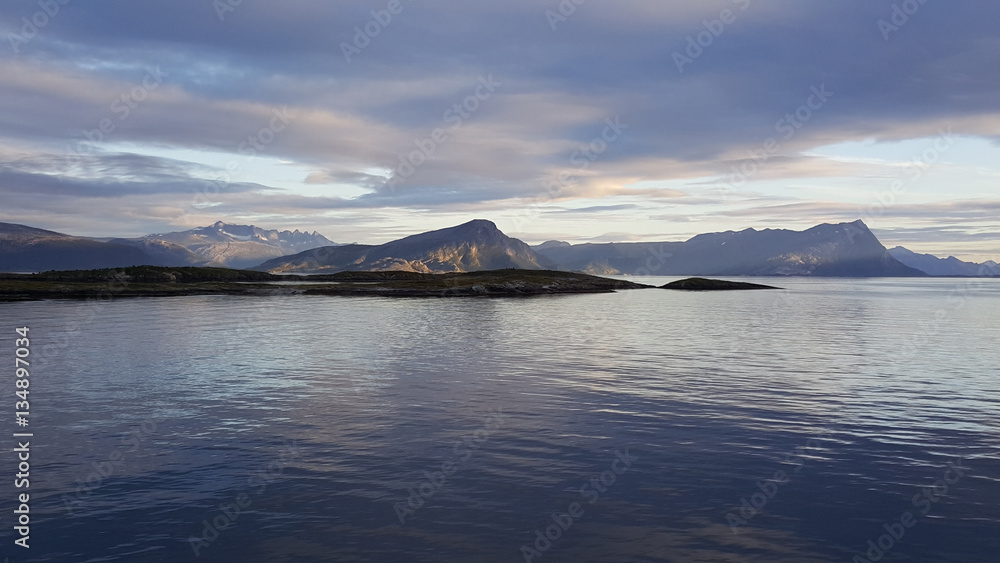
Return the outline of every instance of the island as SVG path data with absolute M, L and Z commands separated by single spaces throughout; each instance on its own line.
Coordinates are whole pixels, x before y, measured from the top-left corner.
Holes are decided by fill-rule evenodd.
M 703 278 L 687 278 L 689 279 L 680 280 L 669 283 L 660 287 L 664 289 L 691 291 L 717 291 L 740 290 L 750 290 L 781 289 L 776 287 L 751 283 L 709 279 Z
M 17 301 L 47 299 L 72 299 L 201 295 L 317 295 L 340 296 L 430 297 L 517 296 L 556 294 L 606 293 L 618 290 L 649 288 L 654 286 L 578 273 L 543 270 L 511 269 L 457 273 L 429 274 L 404 271 L 341 272 L 327 275 L 281 275 L 262 272 L 221 268 L 139 266 L 113 269 L 54 271 L 31 274 L 0 274 L 0 301 Z

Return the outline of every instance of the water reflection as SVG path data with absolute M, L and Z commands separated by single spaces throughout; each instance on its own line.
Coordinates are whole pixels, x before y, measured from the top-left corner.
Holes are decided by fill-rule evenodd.
M 582 499 L 579 488 L 608 469 L 616 451 L 630 450 L 638 460 L 545 551 L 538 561 L 847 561 L 912 504 L 912 496 L 938 479 L 949 461 L 961 458 L 971 469 L 886 558 L 916 561 L 993 561 L 1000 518 L 997 331 L 1000 284 L 987 281 L 956 306 L 954 280 L 782 280 L 783 292 L 692 294 L 654 290 L 530 299 L 231 298 L 205 297 L 114 301 L 90 316 L 83 303 L 55 302 L 2 305 L 6 318 L 24 320 L 40 341 L 69 335 L 32 386 L 38 414 L 37 479 L 31 482 L 41 544 L 32 560 L 184 560 L 194 556 L 189 538 L 198 537 L 224 504 L 246 492 L 252 504 L 200 551 L 206 560 L 516 561 L 553 514 Z M 779 470 L 791 477 L 736 534 L 726 519 Z M 456 455 L 459 465 L 401 526 L 394 508 Z M 506 416 L 485 440 L 470 442 L 497 408 Z M 122 440 L 145 426 L 141 441 L 123 446 Z M 280 458 L 286 445 L 295 443 L 299 456 Z M 105 467 L 117 450 L 123 457 Z

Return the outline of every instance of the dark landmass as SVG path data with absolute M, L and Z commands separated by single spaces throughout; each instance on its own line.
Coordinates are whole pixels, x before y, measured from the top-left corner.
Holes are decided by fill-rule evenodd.
M 896 259 L 907 266 L 915 268 L 935 277 L 1000 277 L 1000 264 L 990 261 L 982 263 L 966 262 L 951 256 L 947 258 L 941 258 L 928 254 L 919 254 L 898 246 L 889 250 L 890 254 Z
M 211 226 L 180 232 L 149 235 L 136 239 L 118 238 L 101 239 L 75 236 L 16 224 L 0 223 L 0 272 L 36 272 L 40 271 L 126 267 L 144 265 L 175 267 L 194 266 L 213 266 L 231 268 L 243 268 L 256 265 L 266 260 L 318 247 L 334 245 L 332 241 L 315 232 L 265 230 L 251 225 L 234 225 L 218 222 Z
M 163 262 L 155 265 L 174 266 L 208 266 L 241 269 L 255 266 L 267 260 L 324 246 L 336 246 L 333 242 L 317 232 L 283 231 L 265 229 L 252 225 L 242 225 L 228 224 L 220 221 L 210 226 L 184 231 L 150 235 L 137 239 L 117 239 L 111 242 L 131 244 L 141 248 L 148 254 L 157 258 L 169 254 L 174 258 L 174 262 Z
M 536 253 L 525 243 L 502 233 L 493 222 L 486 220 L 474 220 L 458 226 L 422 233 L 376 246 L 357 244 L 317 248 L 267 261 L 251 269 L 279 273 L 332 273 L 344 271 L 378 271 L 393 270 L 423 273 L 452 273 L 513 268 L 531 270 L 551 270 L 560 269 L 557 264 Z
M 926 277 L 924 272 L 907 266 L 896 260 L 861 220 L 851 223 L 823 224 L 801 232 L 781 229 L 750 229 L 698 235 L 684 242 L 616 243 L 567 245 L 552 241 L 532 248 L 535 252 L 550 259 L 565 269 L 599 275 L 743 276 L 900 277 Z
M 863 222 L 820 225 L 804 231 L 749 229 L 699 235 L 683 242 L 576 244 L 553 240 L 532 247 L 503 233 L 489 220 L 476 220 L 454 227 L 414 235 L 380 245 L 351 244 L 338 245 L 316 232 L 266 230 L 252 225 L 236 225 L 219 222 L 207 227 L 130 239 L 78 237 L 16 224 L 0 223 L 0 272 L 30 272 L 147 266 L 246 269 L 279 274 L 329 274 L 360 271 L 395 271 L 434 274 L 515 269 L 575 271 L 592 275 L 650 275 L 718 277 L 738 276 L 937 277 L 1000 277 L 1000 265 L 992 261 L 980 264 L 912 252 L 899 246 L 888 251 Z
M 136 265 L 150 263 L 151 257 L 138 248 L 128 245 L 101 241 L 9 223 L 0 223 L 0 271 L 37 271 L 55 269 L 97 268 Z
M 776 287 L 744 282 L 738 282 L 700 278 L 691 278 L 672 282 L 661 287 L 665 289 L 693 291 L 714 291 L 737 290 L 749 290 L 782 289 Z
M 338 245 L 316 232 L 266 230 L 252 225 L 236 225 L 219 222 L 207 227 L 130 239 L 77 237 L 15 224 L 0 223 L 0 272 L 37 272 L 51 270 L 84 270 L 147 265 L 169 267 L 215 267 L 285 274 L 328 274 L 363 271 L 401 271 L 428 274 L 455 273 L 509 269 L 574 271 L 597 276 L 618 275 L 645 275 L 719 277 L 742 276 L 913 277 L 926 276 L 971 277 L 1000 277 L 1000 266 L 993 261 L 980 264 L 917 254 L 898 247 L 888 251 L 863 222 L 818 225 L 803 232 L 779 229 L 750 229 L 698 235 L 684 242 L 662 242 L 575 244 L 553 240 L 532 247 L 501 232 L 493 222 L 479 219 L 453 227 L 417 234 L 379 245 L 354 244 Z
M 652 286 L 576 273 L 554 271 L 513 269 L 446 274 L 425 274 L 405 271 L 351 272 L 315 276 L 281 275 L 243 270 L 186 267 L 178 268 L 142 266 L 132 268 L 46 272 L 37 274 L 0 274 L 0 301 L 12 301 L 46 299 L 72 299 L 201 295 L 242 295 L 259 296 L 293 294 L 308 295 L 413 297 L 514 296 L 585 293 L 605 293 L 617 290 L 647 288 Z

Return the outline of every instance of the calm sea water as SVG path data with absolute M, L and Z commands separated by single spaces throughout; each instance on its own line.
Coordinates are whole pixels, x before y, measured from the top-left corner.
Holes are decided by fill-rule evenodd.
M 831 561 L 996 562 L 1000 546 L 1000 280 L 871 280 L 769 279 L 787 289 L 777 292 L 681 293 L 653 289 L 612 294 L 503 299 L 257 298 L 203 297 L 1 304 L 5 353 L 12 358 L 16 326 L 31 328 L 30 551 L 13 546 L 11 511 L 15 508 L 15 453 L 4 454 L 2 550 L 11 561 Z M 8 374 L 7 429 L 14 432 L 13 372 Z

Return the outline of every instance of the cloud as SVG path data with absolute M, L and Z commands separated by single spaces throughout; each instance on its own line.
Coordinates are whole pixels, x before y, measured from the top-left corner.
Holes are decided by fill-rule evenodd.
M 995 222 L 1000 215 L 1000 200 L 981 200 L 948 201 L 918 204 L 903 204 L 883 205 L 873 199 L 874 205 L 865 206 L 836 202 L 810 201 L 748 207 L 720 212 L 724 215 L 736 217 L 756 217 L 762 220 L 766 219 L 784 221 L 791 219 L 822 217 L 829 220 L 848 221 L 863 219 L 867 222 L 879 222 L 889 219 L 903 218 L 917 220 L 943 221 L 953 223 L 967 223 L 977 221 Z
M 622 204 L 618 205 L 594 206 L 580 208 L 555 210 L 550 213 L 571 214 L 586 214 L 619 211 L 630 210 L 639 208 L 640 206 L 633 204 Z
M 974 10 L 940 2 L 927 3 L 887 40 L 877 23 L 891 14 L 892 0 L 805 3 L 788 0 L 583 3 L 553 30 L 545 11 L 558 5 L 522 0 L 491 4 L 460 2 L 409 3 L 348 62 L 342 52 L 385 1 L 244 2 L 220 18 L 212 3 L 196 0 L 72 3 L 14 55 L 7 33 L 19 33 L 19 21 L 39 8 L 31 0 L 16 0 L 0 5 L 0 83 L 0 189 L 10 200 L 18 187 L 50 197 L 29 207 L 51 206 L 53 214 L 89 197 L 108 200 L 99 217 L 138 216 L 144 200 L 161 224 L 187 203 L 169 199 L 216 172 L 197 162 L 155 160 L 159 150 L 227 155 L 237 164 L 259 155 L 290 162 L 303 171 L 297 190 L 256 177 L 238 177 L 211 210 L 236 214 L 321 219 L 328 213 L 373 214 L 376 209 L 394 210 L 398 217 L 446 216 L 458 209 L 513 210 L 543 201 L 557 211 L 573 200 L 599 214 L 653 207 L 648 220 L 698 221 L 697 217 L 810 222 L 848 216 L 871 201 L 839 180 L 893 177 L 895 163 L 811 155 L 813 149 L 851 141 L 887 142 L 932 137 L 948 127 L 954 134 L 1000 141 L 1000 63 L 997 59 L 999 4 L 977 3 Z M 922 221 L 987 223 L 984 213 L 938 205 L 920 211 L 900 206 L 880 217 L 903 227 Z M 738 191 L 726 198 L 710 196 L 700 187 L 721 187 L 771 139 L 776 147 Z M 584 165 L 579 155 L 604 135 L 608 118 L 621 120 L 628 127 Z M 453 110 L 474 96 L 485 76 L 500 84 L 460 120 Z M 690 44 L 728 8 L 735 17 L 698 50 Z M 437 130 L 445 136 L 404 179 L 401 169 Z M 746 207 L 748 193 L 787 203 Z M 801 184 L 805 201 L 788 202 L 786 184 Z M 675 53 L 692 58 L 679 73 Z M 817 104 L 816 88 L 833 93 Z

